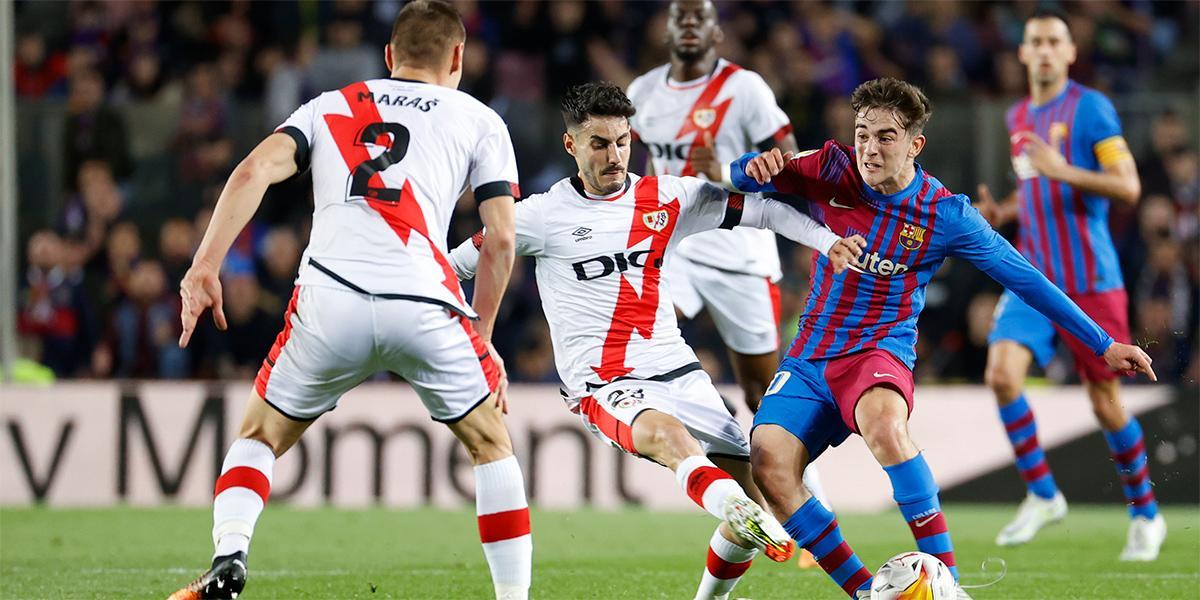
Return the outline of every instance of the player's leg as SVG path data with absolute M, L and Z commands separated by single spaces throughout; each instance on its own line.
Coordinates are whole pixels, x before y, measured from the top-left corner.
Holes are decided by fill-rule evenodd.
M 802 547 L 811 552 L 826 573 L 852 598 L 870 592 L 871 574 L 843 538 L 834 514 L 813 497 L 803 484 L 803 473 L 813 456 L 819 455 L 827 446 L 839 444 L 849 433 L 841 422 L 819 367 L 810 362 L 786 359 L 756 415 L 751 444 L 751 463 L 753 475 L 770 510 L 782 521 L 789 535 Z
M 334 407 L 340 397 L 370 374 L 371 345 L 369 299 L 361 294 L 329 288 L 296 288 L 285 314 L 284 326 L 260 369 L 244 413 L 238 436 L 228 451 L 214 489 L 212 538 L 215 546 L 212 568 L 172 596 L 173 600 L 237 597 L 245 585 L 246 561 L 255 525 L 269 498 L 275 459 L 288 451 L 317 417 Z
M 1024 385 L 1029 366 L 1036 359 L 1043 367 L 1053 355 L 1056 338 L 1053 324 L 1010 292 L 1006 291 L 997 308 L 996 318 L 990 335 L 985 381 L 994 393 L 999 409 L 999 414 L 1014 452 L 1016 468 L 1027 487 L 1027 495 L 1014 518 L 997 534 L 996 543 L 1000 545 L 1013 545 L 1029 542 L 1044 525 L 1063 520 L 1067 512 L 1067 504 L 1057 486 L 1039 441 L 1035 416 L 1024 394 Z
M 524 477 L 495 398 L 500 378 L 499 367 L 468 320 L 433 304 L 393 300 L 380 322 L 384 324 L 388 345 L 382 354 L 383 363 L 411 384 L 433 419 L 447 425 L 463 445 L 474 466 L 477 522 L 482 548 L 490 570 L 497 599 L 520 600 L 526 598 L 531 584 L 532 554 L 533 545 Z
M 522 469 L 513 453 L 511 441 L 493 395 L 449 427 L 466 449 L 474 466 L 477 518 L 481 542 L 491 571 L 497 599 L 526 599 L 531 582 L 532 552 L 531 526 Z
M 1128 413 L 1120 400 L 1120 386 L 1117 374 L 1111 371 L 1103 360 L 1071 336 L 1063 336 L 1074 357 L 1077 370 L 1083 382 L 1096 416 L 1102 428 L 1125 495 L 1131 519 L 1126 545 L 1119 557 L 1124 561 L 1150 561 L 1156 559 L 1166 535 L 1166 524 L 1159 511 L 1152 485 L 1141 427 L 1136 417 Z M 1127 301 L 1124 289 L 1072 297 L 1078 305 L 1119 342 L 1128 342 Z

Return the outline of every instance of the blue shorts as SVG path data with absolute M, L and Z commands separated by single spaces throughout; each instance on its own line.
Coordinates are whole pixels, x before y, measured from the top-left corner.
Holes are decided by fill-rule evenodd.
M 764 395 L 754 419 L 752 429 L 765 424 L 778 425 L 797 437 L 809 452 L 810 461 L 815 460 L 827 447 L 839 445 L 852 433 L 843 421 L 832 392 L 825 380 L 826 361 L 811 361 L 787 357 L 782 362 L 779 369 Z
M 911 370 L 891 353 L 878 347 L 826 360 L 807 360 L 790 357 L 785 358 L 765 394 L 754 420 L 754 427 L 765 424 L 778 425 L 797 437 L 809 452 L 810 460 L 814 460 L 829 447 L 839 445 L 852 433 L 859 433 L 855 412 L 858 401 L 871 387 L 882 386 L 895 390 L 906 401 L 910 414 L 913 407 L 913 382 Z
M 1055 355 L 1057 338 L 1055 327 L 1050 320 L 1024 302 L 1011 291 L 1005 290 L 997 304 L 993 319 L 993 325 L 988 337 L 988 345 L 1004 340 L 1014 341 L 1027 348 L 1032 354 L 1038 365 L 1044 368 Z

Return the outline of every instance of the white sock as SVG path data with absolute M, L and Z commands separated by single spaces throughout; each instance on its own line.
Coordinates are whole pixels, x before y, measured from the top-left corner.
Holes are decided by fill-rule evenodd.
M 701 455 L 686 458 L 679 465 L 675 472 L 677 481 L 685 493 L 701 507 L 719 519 L 724 519 L 724 506 L 727 499 L 732 496 L 747 496 L 739 484 L 726 472 L 719 468 L 706 457 Z
M 248 553 L 250 540 L 257 520 L 264 507 L 270 491 L 275 456 L 270 447 L 260 441 L 249 439 L 238 439 L 231 446 L 224 460 L 222 474 L 217 480 L 214 493 L 213 512 L 214 519 L 213 536 L 215 549 L 214 557 L 227 555 L 238 551 Z
M 474 467 L 478 524 L 484 553 L 490 568 L 497 598 L 505 600 L 524 600 L 527 596 L 531 580 L 532 544 L 528 507 L 521 468 L 515 457 L 511 456 L 503 459 Z
M 822 485 L 819 473 L 814 465 L 810 464 L 804 469 L 802 481 L 805 486 L 810 492 L 825 508 L 826 510 L 833 511 L 833 507 L 828 498 Z
M 695 596 L 696 600 L 722 600 L 726 599 L 745 571 L 750 567 L 750 563 L 758 553 L 757 549 L 745 548 L 727 540 L 721 533 L 718 526 L 711 539 L 701 583 Z

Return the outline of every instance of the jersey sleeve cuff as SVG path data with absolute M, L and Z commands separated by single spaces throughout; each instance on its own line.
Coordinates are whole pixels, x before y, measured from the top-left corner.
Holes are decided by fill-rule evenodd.
M 520 197 L 520 191 L 517 183 L 502 180 L 481 184 L 474 189 L 474 195 L 477 205 L 492 198 L 503 196 L 510 196 L 515 199 Z
M 744 209 L 745 197 L 740 193 L 729 193 L 727 197 L 725 215 L 719 227 L 721 229 L 731 229 L 739 225 L 742 221 Z
M 292 138 L 297 147 L 294 155 L 294 159 L 298 172 L 304 172 L 309 168 L 310 158 L 310 146 L 308 140 L 302 132 L 296 127 L 288 125 L 277 129 L 275 133 L 282 133 Z

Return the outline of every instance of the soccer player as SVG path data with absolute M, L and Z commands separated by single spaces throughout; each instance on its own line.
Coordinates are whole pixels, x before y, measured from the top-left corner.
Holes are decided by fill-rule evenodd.
M 723 521 L 711 539 L 706 568 L 696 598 L 725 598 L 761 548 L 773 560 L 786 561 L 795 549 L 786 531 L 744 491 L 752 486 L 746 438 L 679 332 L 669 292 L 659 283 L 681 239 L 699 232 L 742 225 L 771 228 L 828 254 L 831 268 L 840 271 L 856 256 L 862 239 L 844 240 L 781 202 L 728 192 L 694 177 L 655 176 L 639 177 L 628 172 L 631 135 L 629 120 L 636 110 L 620 88 L 610 83 L 589 83 L 569 89 L 562 102 L 565 125 L 564 149 L 576 159 L 578 174 L 516 204 L 516 252 L 536 258 L 536 275 L 568 406 L 595 436 L 624 451 L 656 462 L 673 471 L 681 488 L 696 504 Z M 489 228 L 451 251 L 451 262 L 461 278 L 476 274 L 480 246 L 492 234 Z
M 1149 357 L 1138 347 L 1117 343 L 988 225 L 965 196 L 955 195 L 914 162 L 926 143 L 922 130 L 931 115 L 929 101 L 917 87 L 888 77 L 865 82 L 852 93 L 851 105 L 855 112 L 855 143 L 852 148 L 830 140 L 822 148 L 790 156 L 776 150 L 741 157 L 731 165 L 731 180 L 740 191 L 780 191 L 810 199 L 813 216 L 841 236 L 863 234 L 868 244 L 851 269 L 839 276 L 825 256 L 814 257 L 810 294 L 795 338 L 755 417 L 751 453 L 754 476 L 769 505 L 798 544 L 809 549 L 839 586 L 852 597 L 869 597 L 871 574 L 843 539 L 833 514 L 803 490 L 799 473 L 830 445 L 838 445 L 854 432 L 861 437 L 891 480 L 893 496 L 921 551 L 937 556 L 958 576 L 951 541 L 931 470 L 908 433 L 907 420 L 912 408 L 917 315 L 923 307 L 925 287 L 946 257 L 955 256 L 971 261 L 1026 302 L 1079 339 L 1113 369 L 1145 371 L 1153 380 Z
M 273 465 L 317 417 L 336 406 L 340 396 L 379 370 L 393 371 L 411 383 L 434 420 L 445 423 L 463 443 L 474 465 L 479 532 L 498 598 L 526 599 L 530 583 L 532 543 L 523 477 L 501 416 L 506 407 L 506 377 L 489 337 L 514 256 L 513 210 L 517 172 L 506 124 L 491 109 L 456 89 L 461 77 L 465 32 L 455 8 L 440 0 L 419 0 L 406 4 L 397 17 L 383 56 L 392 78 L 360 82 L 320 95 L 302 106 L 236 167 L 220 197 L 210 225 L 181 286 L 183 331 L 179 344 L 186 346 L 203 309 L 211 307 L 218 327 L 224 329 L 219 268 L 232 241 L 253 215 L 267 187 L 312 165 L 315 209 L 312 232 L 282 330 L 258 374 L 237 439 L 230 448 L 215 487 L 212 568 L 174 595 L 172 599 L 235 598 L 243 590 L 251 535 L 270 492 Z M 483 244 L 473 306 L 467 305 L 444 252 L 448 221 L 462 189 L 469 184 L 490 234 Z
M 1027 19 L 1019 55 L 1028 72 L 1030 94 L 1006 113 L 1013 168 L 1019 180 L 1015 199 L 996 206 L 985 186 L 980 186 L 980 210 L 995 225 L 1018 219 L 1020 252 L 1088 314 L 1120 341 L 1128 341 L 1127 301 L 1117 256 L 1107 225 L 1109 200 L 1134 205 L 1141 194 L 1139 177 L 1114 108 L 1104 95 L 1068 79 L 1068 70 L 1077 54 L 1063 14 L 1042 10 Z M 1069 349 L 1107 441 L 1125 493 L 1131 519 L 1121 561 L 1150 561 L 1156 559 L 1167 532 L 1152 489 L 1140 423 L 1120 404 L 1118 376 L 1082 342 L 1063 331 L 1009 291 L 1002 297 L 991 334 L 986 379 L 998 401 L 1000 415 L 1015 452 L 1017 469 L 1028 490 L 1015 518 L 999 532 L 996 544 L 1013 545 L 1030 541 L 1042 526 L 1065 518 L 1068 506 L 1057 486 L 1037 437 L 1037 423 L 1023 393 L 1024 379 L 1033 359 L 1043 366 L 1053 357 L 1059 337 Z
M 651 174 L 701 177 L 715 183 L 728 184 L 723 171 L 730 161 L 750 150 L 777 148 L 790 153 L 798 149 L 787 115 L 777 106 L 773 92 L 760 75 L 719 57 L 715 48 L 724 38 L 711 0 L 677 0 L 669 4 L 667 27 L 670 62 L 650 70 L 630 83 L 627 94 L 638 112 L 630 119 L 634 137 L 649 149 Z M 706 307 L 729 351 L 734 373 L 750 411 L 756 411 L 778 364 L 780 304 L 777 282 L 782 276 L 774 233 L 768 230 L 739 227 L 702 232 L 680 242 L 678 251 L 663 274 L 678 314 L 690 319 Z M 805 484 L 828 507 L 814 467 L 806 472 Z

